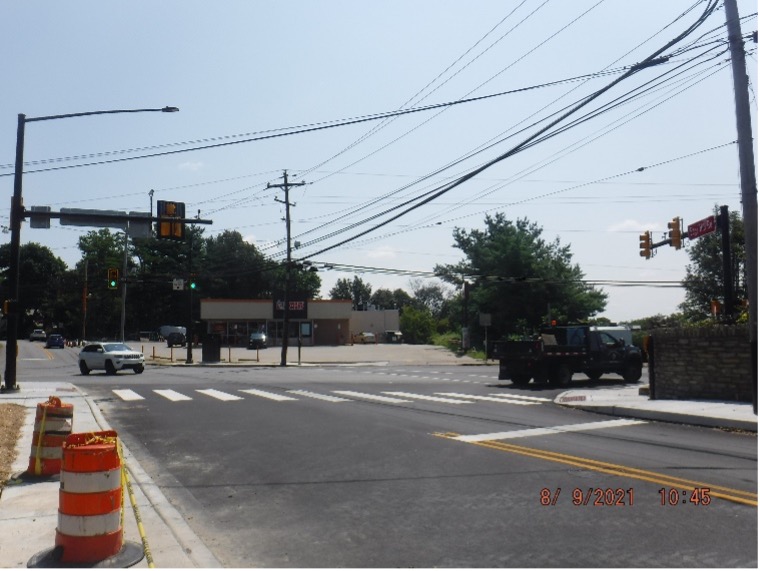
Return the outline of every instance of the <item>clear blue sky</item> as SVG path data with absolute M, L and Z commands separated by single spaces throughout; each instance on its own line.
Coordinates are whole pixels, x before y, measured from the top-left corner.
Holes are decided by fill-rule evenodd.
M 430 272 L 435 265 L 460 261 L 462 252 L 453 248 L 452 230 L 482 228 L 485 213 L 503 212 L 511 219 L 526 217 L 543 227 L 546 238 L 567 244 L 589 280 L 681 280 L 688 262 L 687 251 L 662 247 L 651 261 L 638 256 L 638 235 L 648 228 L 661 240 L 672 217 L 681 216 L 687 224 L 708 216 L 717 203 L 741 210 L 731 69 L 723 52 L 725 13 L 720 9 L 688 37 L 667 51 L 673 58 L 623 81 L 573 119 L 640 88 L 643 94 L 500 163 L 434 201 L 357 240 L 318 255 L 314 253 L 369 227 L 365 224 L 331 238 L 327 235 L 410 199 L 500 155 L 546 124 L 546 118 L 619 78 L 623 69 L 646 58 L 696 22 L 707 3 L 692 0 L 456 1 L 285 1 L 39 2 L 3 2 L 0 20 L 3 86 L 0 96 L 0 224 L 7 226 L 12 189 L 17 113 L 32 117 L 96 110 L 178 106 L 180 113 L 101 116 L 31 123 L 26 130 L 24 205 L 150 211 L 151 199 L 185 201 L 188 215 L 214 220 L 206 235 L 234 229 L 275 259 L 283 259 L 285 229 L 282 191 L 265 188 L 288 170 L 293 180 L 308 182 L 291 192 L 294 239 L 303 244 L 294 255 L 328 263 Z M 604 287 L 610 298 L 605 316 L 617 321 L 676 311 L 684 295 L 680 288 Z M 321 123 L 533 87 L 537 89 L 399 117 L 385 124 L 377 121 L 243 143 L 272 130 Z M 23 226 L 22 241 L 44 244 L 73 268 L 80 256 L 76 240 L 89 229 L 54 223 L 49 231 Z M 374 288 L 409 288 L 409 274 L 323 271 L 323 297 L 339 278 L 359 275 Z M 31 171 L 203 147 L 223 141 L 237 144 L 149 158 L 35 173 Z M 757 45 L 748 43 L 752 106 L 757 107 Z M 492 142 L 491 147 L 419 183 L 415 181 Z M 742 17 L 756 13 L 756 2 L 739 0 Z M 756 17 L 747 17 L 741 27 L 746 34 L 756 30 Z M 586 80 L 547 85 L 560 80 L 590 75 Z

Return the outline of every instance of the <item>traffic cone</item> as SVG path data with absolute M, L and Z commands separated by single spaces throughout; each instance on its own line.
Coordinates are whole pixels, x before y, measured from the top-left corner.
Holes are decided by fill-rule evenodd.
M 65 567 L 90 566 L 129 567 L 140 561 L 145 556 L 142 546 L 132 542 L 123 542 L 122 466 L 117 447 L 117 433 L 113 431 L 73 434 L 64 440 L 59 497 L 58 524 L 56 530 L 55 547 L 35 555 L 28 563 L 28 567 Z

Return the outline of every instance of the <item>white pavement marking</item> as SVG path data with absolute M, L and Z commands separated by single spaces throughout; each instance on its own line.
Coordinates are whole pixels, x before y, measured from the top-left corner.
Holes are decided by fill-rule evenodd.
M 112 391 L 123 400 L 128 401 L 144 400 L 144 398 L 135 392 L 129 389 L 123 390 L 116 390 L 116 389 Z
M 452 439 L 467 442 L 474 442 L 511 439 L 535 436 L 552 435 L 570 432 L 575 432 L 608 428 L 612 428 L 642 424 L 646 424 L 646 421 L 621 419 L 615 420 L 551 427 L 521 430 L 507 432 L 473 435 L 466 435 L 455 437 Z
M 276 401 L 294 401 L 299 400 L 295 398 L 259 390 L 255 389 L 246 389 L 240 391 L 242 392 Z
M 415 394 L 413 393 L 399 392 L 395 392 L 383 391 L 383 394 L 387 394 L 397 396 L 404 397 L 421 400 L 425 400 L 455 404 L 473 404 L 472 401 L 454 399 Z
M 172 390 L 154 390 L 154 392 L 167 399 L 173 402 L 182 401 L 189 401 L 193 398 Z
M 413 401 L 381 396 L 358 392 L 350 391 L 332 391 L 333 393 L 360 398 L 376 400 L 381 402 L 394 403 L 408 403 Z
M 502 398 L 518 399 L 523 400 L 541 402 L 550 402 L 553 400 L 548 398 L 538 397 L 534 397 L 519 395 L 499 393 L 491 393 L 492 396 L 496 396 Z
M 219 400 L 226 401 L 245 400 L 241 397 L 213 389 L 204 389 L 195 391 Z
M 289 393 L 297 394 L 303 396 L 320 400 L 324 400 L 330 402 L 351 402 L 351 400 L 343 398 L 320 394 L 302 390 L 288 390 Z
M 462 398 L 494 402 L 530 406 L 539 404 L 538 402 L 534 402 L 504 398 L 499 398 L 492 396 L 480 396 L 457 393 L 434 393 L 438 395 L 447 396 L 458 398 Z

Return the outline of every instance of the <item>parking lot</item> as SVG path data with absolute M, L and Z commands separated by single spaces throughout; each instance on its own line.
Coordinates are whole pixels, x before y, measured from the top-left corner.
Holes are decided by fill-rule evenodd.
M 477 360 L 466 356 L 460 357 L 440 346 L 424 345 L 390 344 L 379 343 L 377 344 L 360 344 L 336 346 L 301 347 L 300 352 L 297 346 L 288 346 L 287 359 L 288 364 L 314 364 L 343 363 L 363 363 L 421 365 L 473 365 L 484 364 L 482 360 Z M 279 365 L 281 361 L 281 347 L 277 346 L 264 349 L 248 349 L 241 347 L 220 347 L 220 363 L 244 365 Z M 129 342 L 134 349 L 140 347 L 148 362 L 163 363 L 185 363 L 187 359 L 187 347 L 178 347 L 168 348 L 165 342 Z M 201 347 L 193 347 L 192 358 L 193 363 L 201 363 L 203 356 Z

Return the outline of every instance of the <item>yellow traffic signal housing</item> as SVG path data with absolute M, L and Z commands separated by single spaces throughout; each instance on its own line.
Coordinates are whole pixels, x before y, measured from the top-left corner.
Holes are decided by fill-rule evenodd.
M 159 200 L 157 203 L 157 214 L 160 220 L 158 223 L 158 237 L 162 239 L 184 240 L 185 236 L 185 223 L 177 220 L 185 219 L 185 204 L 181 202 Z
M 676 251 L 677 250 L 681 249 L 682 245 L 681 221 L 680 217 L 674 217 L 671 222 L 668 223 L 669 232 L 668 234 L 671 246 L 675 247 Z
M 640 242 L 640 256 L 650 259 L 652 255 L 652 247 L 651 232 L 646 232 L 641 234 L 639 238 Z
M 107 272 L 107 277 L 108 289 L 117 289 L 119 280 L 119 270 L 116 268 L 109 268 Z

